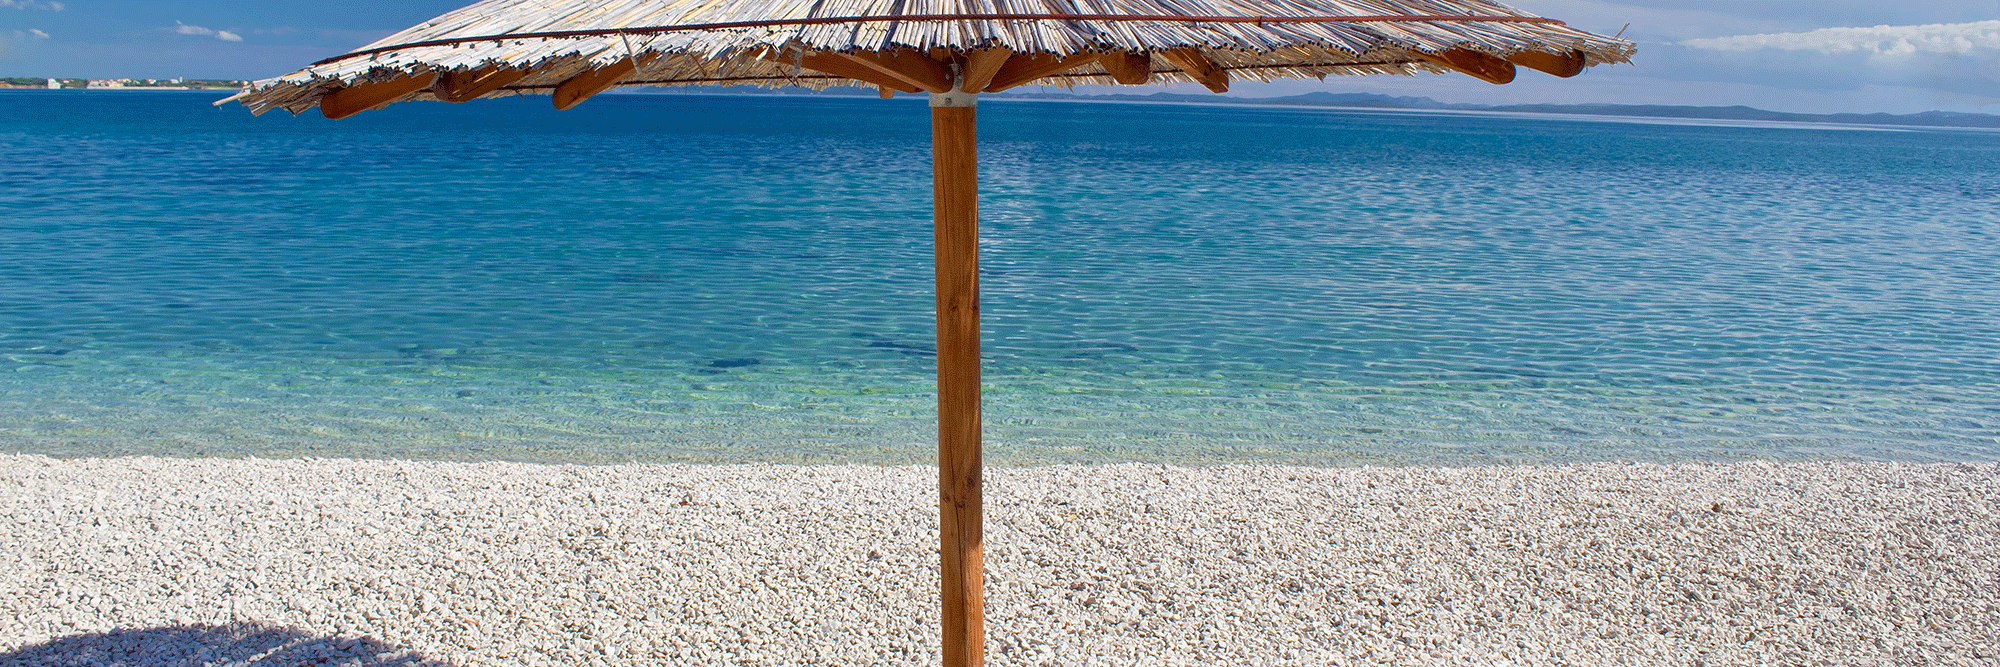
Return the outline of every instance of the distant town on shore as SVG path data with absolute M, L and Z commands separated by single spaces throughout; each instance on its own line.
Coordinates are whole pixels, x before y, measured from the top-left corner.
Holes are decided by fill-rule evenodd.
M 249 82 L 239 80 L 210 80 L 177 78 L 164 80 L 123 78 L 112 79 L 47 78 L 35 77 L 0 77 L 0 88 L 15 89 L 177 89 L 193 90 L 241 88 Z

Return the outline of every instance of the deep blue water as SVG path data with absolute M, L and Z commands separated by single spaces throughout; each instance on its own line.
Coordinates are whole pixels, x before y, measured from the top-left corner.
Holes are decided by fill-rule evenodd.
M 1453 463 L 1830 458 L 1991 461 L 2000 451 L 2000 133 L 1707 126 L 1426 113 L 988 101 L 981 110 L 987 449 L 990 461 Z M 379 456 L 464 459 L 922 462 L 932 455 L 929 110 L 917 99 L 611 95 L 559 114 L 543 98 L 398 106 L 339 122 L 211 107 L 201 94 L 7 91 L 0 95 L 0 450 L 68 456 L 121 454 Z

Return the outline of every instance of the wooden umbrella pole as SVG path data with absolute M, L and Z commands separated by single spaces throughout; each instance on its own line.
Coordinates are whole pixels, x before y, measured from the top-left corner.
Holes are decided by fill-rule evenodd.
M 943 666 L 948 667 L 978 667 L 984 664 L 983 623 L 982 485 L 980 370 L 980 329 L 978 296 L 976 111 L 972 94 L 950 93 L 932 95 L 937 333 L 942 631 Z

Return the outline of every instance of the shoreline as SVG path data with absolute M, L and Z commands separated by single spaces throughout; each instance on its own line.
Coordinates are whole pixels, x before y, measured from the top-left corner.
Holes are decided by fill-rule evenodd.
M 987 487 L 988 651 L 991 664 L 1769 664 L 1992 664 L 2000 647 L 2000 464 L 1797 462 L 1431 468 L 1103 465 L 991 469 Z M 387 657 L 454 665 L 615 664 L 907 664 L 935 660 L 935 469 L 927 466 L 569 465 L 304 459 L 0 458 L 0 602 L 0 661 L 172 651 L 212 656 L 284 646 L 287 655 Z

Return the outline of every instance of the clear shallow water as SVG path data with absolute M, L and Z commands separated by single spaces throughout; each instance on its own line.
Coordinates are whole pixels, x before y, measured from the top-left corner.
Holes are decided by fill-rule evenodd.
M 1832 457 L 1929 461 L 2000 459 L 2000 134 L 1691 126 L 1411 113 L 993 101 L 982 106 L 982 231 L 988 460 L 1003 464 L 1073 461 L 1457 463 Z M 210 108 L 206 94 L 0 93 L 0 450 L 68 456 L 121 454 L 381 456 L 464 459 L 922 462 L 931 458 L 933 409 L 927 110 L 920 100 L 611 95 L 559 114 L 542 99 L 403 105 L 338 122 Z

